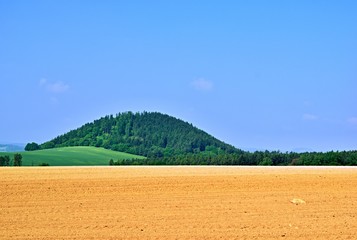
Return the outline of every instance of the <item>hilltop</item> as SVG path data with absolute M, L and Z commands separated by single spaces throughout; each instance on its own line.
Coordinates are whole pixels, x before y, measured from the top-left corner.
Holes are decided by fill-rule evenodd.
M 138 113 L 127 112 L 114 115 L 108 115 L 55 138 L 40 145 L 41 149 L 55 148 L 73 146 L 93 146 L 97 147 L 149 157 L 168 157 L 182 154 L 199 153 L 207 151 L 219 150 L 228 153 L 236 152 L 237 149 L 217 139 L 189 123 L 168 115 L 156 112 L 148 112 Z

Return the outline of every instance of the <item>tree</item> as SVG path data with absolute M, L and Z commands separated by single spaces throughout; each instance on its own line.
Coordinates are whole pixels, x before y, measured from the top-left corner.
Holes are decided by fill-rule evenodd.
M 37 143 L 33 142 L 32 143 L 28 143 L 25 147 L 25 151 L 32 151 L 39 150 L 40 148 L 40 147 Z
M 7 155 L 3 157 L 5 157 L 5 166 L 10 166 L 10 156 Z
M 10 164 L 10 157 L 7 155 L 3 156 L 0 156 L 0 166 L 9 166 Z
M 272 159 L 268 157 L 264 157 L 262 160 L 262 161 L 259 162 L 259 165 L 269 166 L 273 165 L 273 163 Z
M 5 166 L 5 157 L 4 156 L 0 156 L 0 166 Z
M 114 165 L 114 160 L 112 159 L 110 159 L 109 164 L 110 166 Z
M 56 145 L 52 142 L 47 142 L 43 144 L 42 145 L 43 150 L 44 149 L 48 149 L 56 147 L 54 146 Z
M 21 166 L 22 164 L 22 155 L 17 153 L 15 154 L 14 155 L 14 166 Z

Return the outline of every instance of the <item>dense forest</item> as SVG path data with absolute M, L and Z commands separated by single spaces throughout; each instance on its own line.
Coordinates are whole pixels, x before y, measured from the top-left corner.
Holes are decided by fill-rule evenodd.
M 57 147 L 78 146 L 89 146 L 102 147 L 108 149 L 155 158 L 176 156 L 181 154 L 198 153 L 204 152 L 208 149 L 218 149 L 226 153 L 230 153 L 237 152 L 237 149 L 221 141 L 188 123 L 170 116 L 156 112 L 152 113 L 145 112 L 139 113 L 126 112 L 117 114 L 116 116 L 110 115 L 71 131 L 39 146 L 41 149 L 45 149 Z M 37 150 L 35 144 L 31 143 L 33 145 L 28 144 L 26 149 Z
M 118 160 L 116 161 L 112 160 L 108 163 L 111 165 L 254 165 L 277 166 L 300 165 L 304 165 L 308 166 L 312 165 L 319 166 L 357 166 L 357 151 L 346 151 L 336 152 L 332 151 L 324 153 L 318 152 L 300 153 L 288 152 L 284 153 L 277 151 L 257 151 L 253 153 L 249 152 L 244 152 L 228 153 L 222 152 L 220 153 L 208 151 L 197 154 L 186 154 L 169 157 L 165 157 L 155 158 L 151 157 L 139 160 L 135 159 Z
M 191 124 L 170 116 L 158 112 L 150 113 L 146 112 L 140 113 L 125 112 L 117 114 L 116 116 L 110 115 L 71 131 L 52 140 L 39 145 L 35 143 L 29 143 L 26 147 L 27 151 L 43 149 L 72 146 L 89 146 L 102 147 L 108 149 L 140 155 L 148 158 L 140 160 L 134 159 L 120 160 L 110 159 L 110 165 L 357 165 L 357 151 L 346 151 L 336 152 L 332 151 L 324 153 L 318 152 L 300 153 L 288 152 L 284 153 L 277 151 L 257 151 L 253 153 L 240 150 L 215 138 L 203 131 L 195 127 Z

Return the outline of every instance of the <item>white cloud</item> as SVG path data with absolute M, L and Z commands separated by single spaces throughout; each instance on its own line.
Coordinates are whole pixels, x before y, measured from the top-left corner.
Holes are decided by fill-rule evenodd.
M 212 82 L 207 80 L 203 78 L 199 78 L 191 82 L 191 86 L 193 86 L 196 90 L 205 91 L 211 91 L 213 88 L 213 84 Z
M 314 121 L 318 119 L 318 116 L 312 114 L 304 113 L 302 118 L 304 119 L 302 120 L 309 121 Z
M 40 80 L 39 85 L 47 91 L 53 93 L 61 93 L 65 92 L 69 89 L 69 85 L 64 83 L 60 81 L 54 82 L 50 82 L 46 79 L 44 78 Z

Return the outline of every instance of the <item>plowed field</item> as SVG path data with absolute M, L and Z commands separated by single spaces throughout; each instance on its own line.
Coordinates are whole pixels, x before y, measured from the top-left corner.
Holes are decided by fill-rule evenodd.
M 0 239 L 357 239 L 357 168 L 252 167 L 50 167 L 48 168 L 0 168 Z M 291 203 L 292 199 L 302 199 L 305 203 L 296 204 Z

